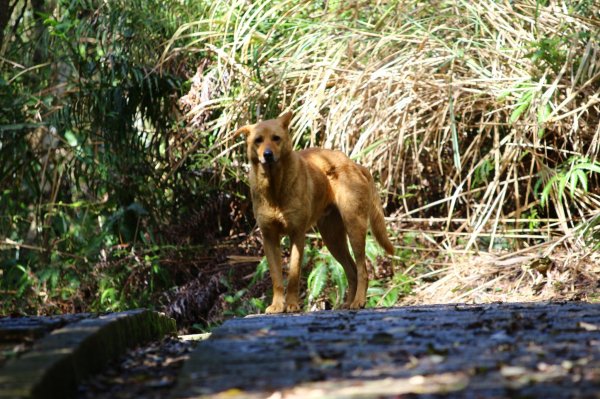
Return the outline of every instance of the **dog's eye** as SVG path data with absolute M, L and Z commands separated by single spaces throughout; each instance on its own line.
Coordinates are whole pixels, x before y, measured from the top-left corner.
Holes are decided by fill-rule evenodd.
M 257 144 L 261 144 L 263 142 L 263 138 L 261 137 L 257 137 L 256 139 L 255 137 L 254 143 Z
M 279 142 L 281 139 L 281 137 L 276 135 L 275 134 L 272 138 L 273 141 L 275 142 Z

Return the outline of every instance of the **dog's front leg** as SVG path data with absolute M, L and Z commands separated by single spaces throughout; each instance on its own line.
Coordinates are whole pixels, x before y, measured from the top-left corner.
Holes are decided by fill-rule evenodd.
M 294 312 L 298 312 L 301 310 L 299 302 L 299 283 L 301 266 L 303 257 L 303 253 L 305 241 L 305 233 L 300 233 L 290 237 L 291 243 L 292 244 L 290 262 L 290 268 L 288 280 L 286 299 L 286 312 L 290 313 Z
M 279 235 L 263 231 L 264 248 L 268 263 L 273 287 L 273 295 L 272 304 L 266 308 L 265 313 L 283 313 L 285 310 L 285 304 L 282 271 L 282 261 L 279 240 Z

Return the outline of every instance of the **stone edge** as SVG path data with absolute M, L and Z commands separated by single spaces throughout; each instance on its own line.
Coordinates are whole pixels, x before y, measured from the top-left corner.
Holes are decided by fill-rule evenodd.
M 160 313 L 144 309 L 109 314 L 92 319 L 82 320 L 54 331 L 34 344 L 33 348 L 22 356 L 7 363 L 0 371 L 0 399 L 9 398 L 49 398 L 60 397 L 67 398 L 75 396 L 78 383 L 86 377 L 101 370 L 109 361 L 123 354 L 126 349 L 148 341 L 162 338 L 165 334 L 176 334 L 176 324 L 174 320 Z

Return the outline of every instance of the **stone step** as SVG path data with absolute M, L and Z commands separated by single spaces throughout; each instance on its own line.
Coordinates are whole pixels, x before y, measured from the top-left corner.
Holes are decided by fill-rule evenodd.
M 139 309 L 80 320 L 54 330 L 36 341 L 31 349 L 19 357 L 8 361 L 0 370 L 0 399 L 31 398 L 69 398 L 75 396 L 78 383 L 86 377 L 101 370 L 107 363 L 123 354 L 126 349 L 153 340 L 161 339 L 165 334 L 176 334 L 176 325 L 174 320 L 154 311 Z M 13 334 L 18 328 L 11 325 L 5 336 Z M 28 332 L 36 329 L 28 328 Z

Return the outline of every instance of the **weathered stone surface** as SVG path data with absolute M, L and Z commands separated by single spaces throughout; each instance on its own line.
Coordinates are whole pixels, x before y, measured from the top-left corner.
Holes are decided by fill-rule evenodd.
M 58 329 L 36 342 L 31 350 L 19 358 L 8 362 L 0 371 L 0 398 L 66 398 L 74 396 L 77 384 L 83 378 L 92 373 L 99 371 L 107 362 L 121 354 L 126 348 L 159 338 L 167 334 L 176 332 L 175 321 L 158 313 L 142 309 L 131 311 L 111 314 L 94 318 L 85 319 Z
M 86 318 L 98 317 L 98 314 L 84 313 L 70 314 L 51 316 L 4 317 L 0 317 L 0 369 L 4 365 L 7 360 L 20 356 L 25 352 L 31 349 L 34 341 L 39 339 L 54 330 L 63 327 L 68 324 L 76 322 Z
M 269 315 L 230 320 L 214 331 L 210 338 L 200 343 L 182 370 L 174 397 L 265 397 L 330 398 L 353 397 L 374 398 L 416 394 L 426 397 L 533 397 L 564 398 L 569 397 L 600 398 L 600 304 L 576 303 L 522 303 L 515 304 L 419 306 L 376 310 L 350 311 L 328 311 L 294 315 Z
M 67 324 L 76 322 L 83 319 L 88 318 L 93 316 L 93 314 L 87 313 L 82 313 L 78 314 L 53 316 L 40 316 L 18 317 L 8 317 L 0 318 L 0 342 L 17 342 L 26 339 L 36 339 L 57 328 L 59 328 Z

